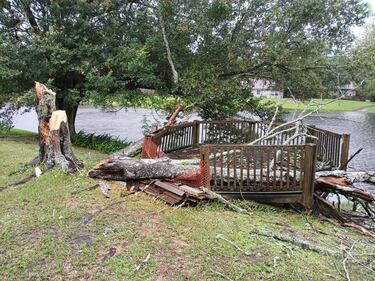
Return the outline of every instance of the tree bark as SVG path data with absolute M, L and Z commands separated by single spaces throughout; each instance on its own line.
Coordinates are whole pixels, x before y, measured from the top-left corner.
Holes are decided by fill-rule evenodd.
M 36 81 L 35 87 L 36 101 L 37 105 L 36 106 L 36 110 L 38 118 L 38 127 L 39 149 L 39 157 L 37 158 L 39 162 L 45 162 L 47 159 L 47 153 L 49 142 L 49 131 L 50 133 L 49 121 L 53 113 L 56 109 L 55 102 L 56 93 L 49 89 L 44 85 Z
M 35 88 L 37 105 L 36 109 L 39 123 L 38 129 L 39 137 L 39 156 L 30 164 L 34 165 L 46 163 L 48 167 L 59 166 L 66 172 L 73 173 L 83 167 L 83 164 L 77 160 L 72 151 L 72 147 L 68 125 L 68 118 L 65 111 L 59 110 L 55 111 L 55 101 L 56 93 L 49 89 L 44 85 L 38 82 L 36 82 Z
M 66 106 L 65 109 L 68 119 L 68 123 L 69 131 L 73 134 L 77 133 L 76 132 L 76 129 L 75 124 L 78 108 L 79 105 L 77 104 L 78 105 Z
M 187 174 L 200 172 L 199 160 L 188 159 L 178 160 L 173 160 L 169 158 L 145 159 L 138 159 L 127 157 L 122 154 L 116 153 L 101 162 L 89 172 L 89 176 L 93 178 L 98 178 L 110 180 L 118 180 L 122 181 L 131 180 L 154 179 L 172 179 Z M 212 177 L 216 174 L 216 179 L 227 181 L 228 179 L 232 181 L 236 180 L 238 183 L 241 179 L 235 176 L 240 174 L 240 169 L 234 169 L 224 170 L 222 175 L 219 173 L 214 173 L 214 167 L 210 167 L 211 171 L 210 173 Z M 244 169 L 242 180 L 246 181 L 246 178 L 249 177 L 253 179 L 257 182 L 266 182 L 267 178 L 264 173 L 258 168 L 255 173 L 251 170 L 249 174 Z M 275 172 L 275 177 L 268 179 L 268 183 L 276 179 L 277 183 L 291 181 L 294 177 L 293 173 L 287 174 L 287 172 L 279 170 Z M 300 176 L 297 172 L 295 180 L 300 182 Z
M 91 170 L 89 171 L 88 175 L 93 178 L 98 178 L 112 180 L 118 180 L 122 181 L 127 180 L 133 180 L 165 178 L 175 178 L 182 175 L 199 171 L 199 161 L 189 160 L 172 160 L 168 158 L 150 159 L 137 159 L 116 155 L 104 160 Z

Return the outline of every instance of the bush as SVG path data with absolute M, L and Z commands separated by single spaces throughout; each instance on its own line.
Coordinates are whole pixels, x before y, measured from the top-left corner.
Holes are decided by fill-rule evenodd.
M 120 150 L 130 145 L 130 142 L 121 140 L 113 137 L 106 134 L 96 135 L 93 133 L 87 133 L 83 131 L 77 132 L 79 133 L 72 134 L 71 139 L 73 144 L 79 146 L 96 150 L 101 151 L 107 153 L 112 153 Z

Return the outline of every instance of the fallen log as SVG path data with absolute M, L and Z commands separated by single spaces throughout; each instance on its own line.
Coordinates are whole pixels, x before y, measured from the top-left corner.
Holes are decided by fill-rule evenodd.
M 200 171 L 199 160 L 190 159 L 178 160 L 173 160 L 169 158 L 145 159 L 138 159 L 127 157 L 118 154 L 111 156 L 100 163 L 90 171 L 88 175 L 93 178 L 98 178 L 112 180 L 119 180 L 123 181 L 130 180 L 153 179 L 172 179 L 186 174 L 197 173 Z M 295 179 L 292 171 L 288 175 L 287 171 L 275 170 L 271 176 L 267 176 L 265 171 L 260 169 L 252 170 L 229 169 L 215 170 L 215 167 L 210 167 L 211 179 L 223 180 L 224 182 L 236 180 L 237 182 L 246 181 L 248 177 L 253 181 L 257 182 L 272 183 L 273 181 L 286 183 L 294 180 L 298 183 L 300 180 L 300 174 L 296 171 Z
M 168 158 L 148 159 L 137 159 L 116 155 L 106 159 L 88 172 L 89 177 L 112 180 L 119 180 L 123 181 L 130 180 L 152 179 L 171 178 L 175 178 L 185 174 L 194 173 L 199 171 L 199 161 L 195 160 L 173 160 Z

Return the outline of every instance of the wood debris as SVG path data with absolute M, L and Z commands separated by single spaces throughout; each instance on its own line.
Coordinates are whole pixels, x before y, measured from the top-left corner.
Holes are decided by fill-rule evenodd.
M 207 199 L 202 190 L 198 188 L 194 188 L 184 185 L 178 185 L 174 183 L 163 181 L 158 180 L 151 183 L 147 188 L 143 190 L 145 193 L 156 197 L 162 200 L 171 205 L 178 205 L 184 203 L 196 203 L 199 201 Z

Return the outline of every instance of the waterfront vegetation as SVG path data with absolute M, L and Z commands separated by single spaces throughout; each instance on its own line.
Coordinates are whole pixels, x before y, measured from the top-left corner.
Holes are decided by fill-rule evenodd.
M 323 106 L 320 111 L 327 112 L 342 112 L 357 111 L 361 110 L 370 112 L 375 113 L 375 102 L 362 101 L 350 100 L 343 100 L 341 99 L 333 101 L 333 99 L 315 99 L 304 101 L 295 100 L 291 99 L 284 98 L 279 100 L 272 99 L 263 99 L 266 101 L 273 101 L 276 103 L 280 104 L 282 108 L 286 111 L 299 110 L 303 110 L 306 106 L 310 104 L 308 108 L 310 110 L 316 109 L 316 104 L 321 103 L 325 104 L 332 100 L 333 102 Z

